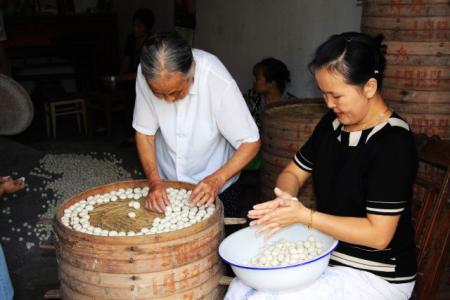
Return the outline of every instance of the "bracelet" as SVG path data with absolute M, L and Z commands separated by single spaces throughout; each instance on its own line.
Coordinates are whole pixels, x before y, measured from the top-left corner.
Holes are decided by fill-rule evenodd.
M 316 211 L 312 209 L 310 209 L 310 220 L 307 226 L 309 230 L 310 228 L 311 230 L 313 223 L 313 216 Z

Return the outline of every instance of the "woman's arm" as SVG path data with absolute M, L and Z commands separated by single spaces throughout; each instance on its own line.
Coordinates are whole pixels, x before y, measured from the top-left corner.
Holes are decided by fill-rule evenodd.
M 339 240 L 353 244 L 362 245 L 381 250 L 386 248 L 392 239 L 396 230 L 401 215 L 391 216 L 368 214 L 366 218 L 344 217 L 335 216 L 318 212 L 314 212 L 313 215 L 312 227 L 332 236 Z
M 241 171 L 253 158 L 258 153 L 261 143 L 259 139 L 258 141 L 249 143 L 242 143 L 236 151 L 231 157 L 230 160 L 215 172 L 198 183 L 192 192 L 190 198 L 192 203 L 198 205 L 209 204 L 213 203 L 216 196 L 224 184 L 232 177 Z
M 157 168 L 155 141 L 155 135 L 147 135 L 137 132 L 136 131 L 135 139 L 138 152 L 143 169 L 149 183 L 150 190 L 145 203 L 145 207 L 149 209 L 160 213 L 164 212 L 165 206 L 170 204 L 170 202 L 163 185 Z
M 280 174 L 275 185 L 283 191 L 289 193 L 294 198 L 298 193 L 298 192 L 307 180 L 311 175 L 311 174 L 298 167 L 295 163 L 291 161 L 283 170 Z
M 353 244 L 362 245 L 377 249 L 384 249 L 391 241 L 396 229 L 400 216 L 389 216 L 369 214 L 365 218 L 336 216 L 314 211 L 306 207 L 299 201 L 283 199 L 278 197 L 279 202 L 276 209 L 267 209 L 272 201 L 257 205 L 249 213 L 249 217 L 252 218 L 265 211 L 265 213 L 250 224 L 252 225 L 262 225 L 258 232 L 268 231 L 270 235 L 287 226 L 297 223 L 302 223 L 328 234 L 339 240 Z
M 251 225 L 262 225 L 260 232 L 270 230 L 269 234 L 272 234 L 281 229 L 292 224 L 299 223 L 309 225 L 339 240 L 354 244 L 362 245 L 377 249 L 384 249 L 392 239 L 396 229 L 400 216 L 389 216 L 369 214 L 364 218 L 334 216 L 327 214 L 313 211 L 297 201 L 290 200 L 297 195 L 299 190 L 310 176 L 310 174 L 300 168 L 292 161 L 282 172 L 279 176 L 277 182 L 277 186 L 281 191 L 277 191 L 277 198 L 271 201 L 256 205 L 249 213 L 249 217 L 255 219 Z

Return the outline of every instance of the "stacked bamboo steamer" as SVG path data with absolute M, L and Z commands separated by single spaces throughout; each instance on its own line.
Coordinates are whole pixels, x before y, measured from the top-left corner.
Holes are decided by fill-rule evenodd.
M 362 31 L 373 36 L 381 34 L 385 37 L 384 42 L 387 47 L 387 63 L 383 91 L 383 96 L 392 108 L 407 120 L 415 133 L 424 133 L 428 135 L 437 135 L 444 139 L 450 139 L 450 8 L 448 0 L 368 0 L 363 2 Z
M 262 145 L 261 188 L 262 200 L 274 199 L 274 189 L 278 175 L 292 160 L 295 154 L 303 144 L 307 141 L 321 117 L 326 113 L 327 109 L 323 99 L 297 99 L 299 100 L 279 102 L 268 105 L 262 115 Z M 314 207 L 314 194 L 311 180 L 310 179 L 300 191 L 298 198 L 308 206 Z
M 221 299 L 223 290 L 219 285 L 219 281 L 223 274 L 223 266 L 216 251 L 223 236 L 223 208 L 220 200 L 216 199 L 216 209 L 213 215 L 198 224 L 176 231 L 153 235 L 116 237 L 91 235 L 76 231 L 62 224 L 61 219 L 65 209 L 90 196 L 107 193 L 115 190 L 147 186 L 148 181 L 143 180 L 115 183 L 88 190 L 67 200 L 58 208 L 54 222 L 54 229 L 57 240 L 57 256 L 63 299 L 75 300 L 172 299 Z M 165 181 L 166 186 L 178 189 L 193 189 L 193 184 L 171 181 Z M 111 226 L 111 216 L 105 214 L 105 226 Z M 151 224 L 152 220 L 147 220 L 146 224 Z M 113 214 L 118 210 L 111 210 Z

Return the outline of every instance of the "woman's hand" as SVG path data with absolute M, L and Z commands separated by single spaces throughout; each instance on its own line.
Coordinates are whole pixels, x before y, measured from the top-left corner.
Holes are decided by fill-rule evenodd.
M 288 193 L 283 191 L 280 189 L 276 187 L 274 190 L 276 197 L 274 200 L 269 201 L 259 204 L 253 206 L 253 210 L 248 211 L 248 217 L 252 219 L 259 219 L 281 206 L 283 206 L 286 201 L 295 200 L 297 200 L 297 198 L 293 197 Z
M 8 194 L 13 193 L 22 189 L 25 187 L 25 180 L 23 177 L 18 179 L 13 180 L 11 177 L 7 176 L 8 177 L 0 177 L 1 179 L 0 178 L 1 191 Z
M 262 226 L 255 232 L 258 233 L 266 232 L 265 237 L 267 238 L 271 236 L 281 229 L 296 223 L 306 223 L 307 221 L 309 209 L 308 209 L 300 202 L 289 194 L 280 190 L 276 187 L 275 192 L 277 199 L 260 204 L 254 206 L 254 210 L 249 211 L 248 218 L 256 219 L 249 224 L 252 226 L 258 225 Z
M 192 192 L 189 200 L 191 204 L 199 206 L 201 205 L 205 205 L 207 206 L 213 203 L 218 193 L 223 186 L 225 184 L 226 180 L 217 175 L 214 174 L 207 177 L 198 183 Z
M 170 204 L 170 201 L 167 195 L 166 190 L 162 182 L 160 181 L 155 181 L 150 184 L 149 194 L 148 195 L 145 201 L 145 205 L 144 206 L 148 209 L 152 211 L 160 213 L 164 213 L 165 209 L 166 206 Z

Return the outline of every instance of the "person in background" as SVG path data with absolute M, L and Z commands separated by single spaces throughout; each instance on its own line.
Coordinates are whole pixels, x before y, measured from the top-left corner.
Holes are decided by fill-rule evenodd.
M 0 244 L 0 299 L 9 300 L 13 299 L 14 292 L 13 288 L 9 274 L 5 258 L 2 248 Z M 0 177 L 0 196 L 7 193 L 13 193 L 20 190 L 24 188 L 25 184 L 23 178 L 18 179 L 14 180 L 11 177 L 8 176 L 4 177 Z
M 261 115 L 268 104 L 280 101 L 294 100 L 296 97 L 286 91 L 287 86 L 290 81 L 290 72 L 284 63 L 277 59 L 270 57 L 262 60 L 253 66 L 254 83 L 253 88 L 248 91 L 244 98 L 246 99 L 247 105 L 259 129 L 261 130 Z M 245 168 L 246 171 L 256 171 L 260 170 L 262 157 L 260 151 L 255 157 Z
M 412 189 L 418 166 L 418 159 L 413 135 L 407 123 L 388 107 L 381 94 L 385 62 L 381 38 L 373 38 L 366 34 L 350 32 L 332 36 L 317 49 L 310 66 L 318 86 L 330 110 L 317 125 L 312 135 L 278 177 L 273 200 L 256 205 L 248 214 L 252 226 L 258 225 L 257 233 L 265 232 L 269 236 L 288 226 L 301 223 L 318 230 L 339 240 L 337 247 L 331 254 L 329 266 L 317 281 L 306 288 L 289 295 L 277 295 L 277 299 L 409 299 L 414 288 L 416 273 L 416 265 L 414 235 L 411 218 Z M 264 293 L 252 290 L 236 279 L 229 289 L 227 300 L 248 299 L 273 299 Z M 317 211 L 306 207 L 294 198 L 309 176 L 313 179 Z M 246 298 L 246 293 L 254 293 Z
M 143 45 L 146 38 L 151 35 L 155 20 L 153 12 L 151 10 L 144 8 L 140 8 L 134 13 L 132 21 L 133 25 L 133 33 L 128 36 L 125 46 L 124 55 L 120 71 L 118 75 L 119 84 L 123 89 L 127 90 L 130 97 L 134 97 L 135 93 L 134 86 L 134 82 L 136 79 L 137 70 L 140 62 L 140 58 Z M 126 139 L 120 143 L 120 148 L 126 148 L 135 146 L 134 135 L 134 131 L 131 126 L 127 128 L 126 135 Z M 133 109 L 132 100 L 129 101 L 126 109 L 128 124 L 131 123 L 132 113 Z
M 196 184 L 190 197 L 190 202 L 195 205 L 207 205 L 212 204 L 218 194 L 224 204 L 226 216 L 235 216 L 242 208 L 237 181 L 240 171 L 258 152 L 260 145 L 258 129 L 246 105 L 238 86 L 225 67 L 216 56 L 198 49 L 192 49 L 187 42 L 175 32 L 156 34 L 147 40 L 143 48 L 136 83 L 136 99 L 133 126 L 136 131 L 136 143 L 141 162 L 151 188 L 145 205 L 148 209 L 158 212 L 164 212 L 165 206 L 170 203 L 161 179 L 179 180 Z
M 260 117 L 266 106 L 267 105 L 276 102 L 296 99 L 296 97 L 285 90 L 290 81 L 290 72 L 284 63 L 277 59 L 270 57 L 271 58 L 266 58 L 257 63 L 253 68 L 254 82 L 253 89 L 249 90 L 245 97 L 250 111 L 256 122 L 259 128 L 261 124 Z
M 132 21 L 133 23 L 133 33 L 129 35 L 126 41 L 124 53 L 124 57 L 122 62 L 120 71 L 118 77 L 119 80 L 135 80 L 138 66 L 140 62 L 140 56 L 142 47 L 145 40 L 152 32 L 153 26 L 155 21 L 153 12 L 151 10 L 144 8 L 140 8 L 134 13 Z

